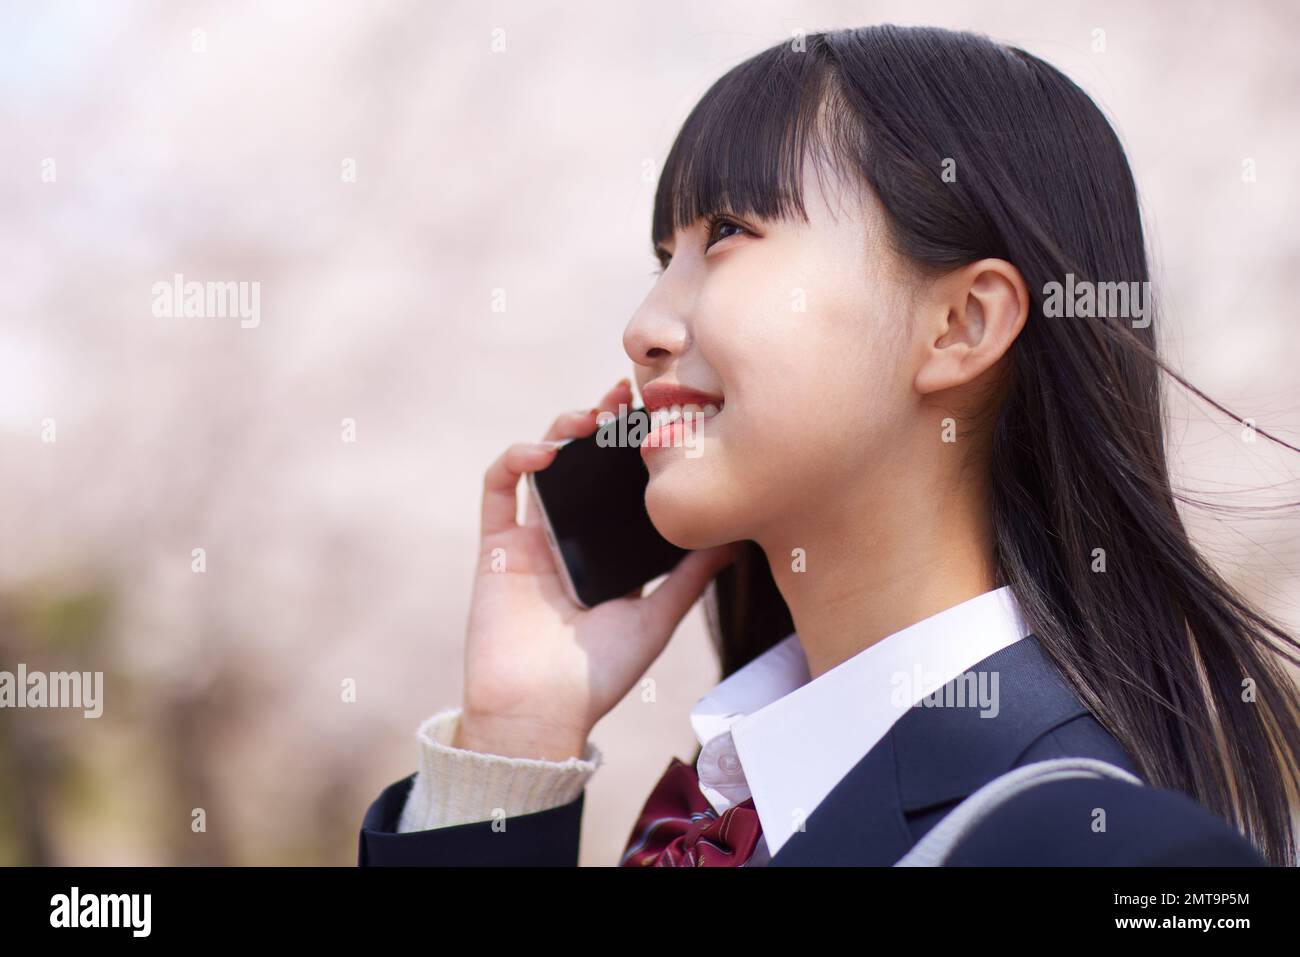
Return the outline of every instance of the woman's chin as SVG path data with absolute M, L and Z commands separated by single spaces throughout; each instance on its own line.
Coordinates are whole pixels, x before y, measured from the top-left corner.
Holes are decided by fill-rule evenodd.
M 736 540 L 737 536 L 724 529 L 725 521 L 716 496 L 710 495 L 699 481 L 689 481 L 683 474 L 685 469 L 668 469 L 653 477 L 647 487 L 645 502 L 648 515 L 656 528 L 670 543 L 685 549 L 701 549 Z

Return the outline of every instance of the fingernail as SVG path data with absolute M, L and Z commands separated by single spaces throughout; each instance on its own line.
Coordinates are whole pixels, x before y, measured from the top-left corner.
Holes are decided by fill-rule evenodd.
M 550 450 L 557 449 L 568 443 L 571 439 L 565 439 L 563 440 L 546 440 L 538 442 L 537 445 L 542 448 Z

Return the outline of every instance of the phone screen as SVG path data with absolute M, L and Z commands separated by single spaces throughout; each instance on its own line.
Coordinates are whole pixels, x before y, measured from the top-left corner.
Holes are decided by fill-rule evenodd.
M 687 551 L 667 541 L 653 525 L 643 504 L 649 475 L 637 445 L 610 441 L 628 433 L 624 422 L 615 421 L 599 428 L 592 436 L 572 440 L 559 449 L 548 468 L 529 474 L 530 489 L 537 495 L 552 544 L 562 558 L 575 599 L 586 608 L 623 595 L 672 569 Z M 627 415 L 645 416 L 644 409 L 633 409 Z

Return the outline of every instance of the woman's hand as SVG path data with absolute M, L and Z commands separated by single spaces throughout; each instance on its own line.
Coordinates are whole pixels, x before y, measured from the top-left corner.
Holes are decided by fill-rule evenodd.
M 525 524 L 517 523 L 517 486 L 521 475 L 548 467 L 557 450 L 540 443 L 518 443 L 508 448 L 489 468 L 485 478 L 479 559 L 473 588 L 466 645 L 465 698 L 455 746 L 488 753 L 556 760 L 582 755 L 593 725 L 620 701 L 659 655 L 679 623 L 713 577 L 735 557 L 735 544 L 689 552 L 649 597 L 641 589 L 585 610 L 568 597 L 548 544 L 537 504 L 529 494 Z M 561 414 L 545 436 L 549 442 L 592 435 L 601 412 L 617 413 L 620 403 L 631 406 L 631 384 L 624 378 L 591 410 Z

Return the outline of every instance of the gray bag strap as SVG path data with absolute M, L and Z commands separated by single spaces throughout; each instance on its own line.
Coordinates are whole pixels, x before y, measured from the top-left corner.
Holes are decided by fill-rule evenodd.
M 958 843 L 1000 805 L 1038 784 L 1073 778 L 1110 778 L 1141 785 L 1141 779 L 1114 765 L 1097 759 L 1077 757 L 1065 757 L 1032 763 L 1012 770 L 992 780 L 967 797 L 927 832 L 894 866 L 942 866 Z

